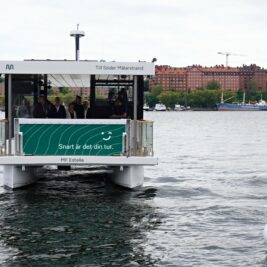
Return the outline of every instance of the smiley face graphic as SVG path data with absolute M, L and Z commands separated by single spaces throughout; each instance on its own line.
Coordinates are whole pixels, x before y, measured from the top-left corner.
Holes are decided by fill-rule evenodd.
M 101 132 L 101 135 L 103 135 L 103 138 L 101 138 L 105 141 L 106 141 L 110 140 L 112 136 L 112 132 L 108 131 L 110 132 Z

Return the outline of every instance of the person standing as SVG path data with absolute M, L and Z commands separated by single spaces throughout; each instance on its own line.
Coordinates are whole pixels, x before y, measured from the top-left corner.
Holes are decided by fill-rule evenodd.
M 67 115 L 66 113 L 68 119 L 76 119 L 77 117 L 76 112 L 74 108 L 74 103 L 70 103 L 68 107 Z
M 17 112 L 17 114 L 16 114 L 18 118 L 28 118 L 30 117 L 28 105 L 27 107 L 27 100 L 24 98 L 21 103 L 22 104 L 18 107 Z
M 91 117 L 90 114 L 89 102 L 85 100 L 86 101 L 83 101 L 84 116 L 83 118 L 87 119 Z
M 123 98 L 120 96 L 118 96 L 113 105 L 112 111 L 112 115 L 111 118 L 127 118 L 127 113 L 125 105 L 123 103 Z
M 81 96 L 78 96 L 77 94 L 76 99 L 73 103 L 74 105 L 74 109 L 76 113 L 78 119 L 80 118 L 84 118 L 84 110 L 83 106 L 81 102 Z
M 39 97 L 39 101 L 35 107 L 34 108 L 33 113 L 33 117 L 36 118 L 46 118 L 47 116 L 47 107 L 46 100 L 44 95 L 40 95 Z
M 66 118 L 66 111 L 65 107 L 61 104 L 61 100 L 60 97 L 55 97 L 54 113 L 54 118 Z
M 47 118 L 55 118 L 56 110 L 54 105 L 53 105 L 48 99 L 46 103 L 47 105 Z
M 118 95 L 121 99 L 124 106 L 126 113 L 128 110 L 128 98 L 126 88 L 122 88 L 119 93 Z

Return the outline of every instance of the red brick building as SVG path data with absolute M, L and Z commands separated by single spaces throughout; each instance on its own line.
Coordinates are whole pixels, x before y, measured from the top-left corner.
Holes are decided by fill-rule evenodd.
M 242 90 L 247 90 L 252 83 L 256 90 L 267 90 L 267 70 L 261 68 L 255 65 L 236 67 L 224 67 L 223 65 L 219 65 L 212 67 L 204 67 L 196 65 L 184 68 L 177 68 L 164 65 L 165 66 L 156 66 L 155 76 L 151 77 L 149 86 L 151 91 L 156 84 L 162 84 L 164 91 L 188 91 L 200 88 L 206 88 L 208 83 L 211 81 L 217 81 L 222 89 L 235 91 Z
M 172 90 L 179 91 L 185 90 L 186 86 L 187 77 L 187 68 L 178 68 L 167 66 L 156 66 L 155 71 L 155 76 L 153 76 L 150 80 L 150 86 L 153 86 L 157 84 L 161 84 L 163 86 L 164 90 L 168 91 Z
M 210 81 L 215 81 L 219 82 L 221 88 L 225 90 L 229 90 L 238 91 L 240 86 L 239 77 L 239 69 L 237 68 L 233 68 L 221 66 L 216 66 L 214 67 L 206 68 L 201 68 L 202 74 L 202 88 L 205 88 Z M 194 89 L 194 88 L 195 87 L 191 88 Z

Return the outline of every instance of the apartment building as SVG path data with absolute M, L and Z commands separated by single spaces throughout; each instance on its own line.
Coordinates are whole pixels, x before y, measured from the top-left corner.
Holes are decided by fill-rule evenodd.
M 236 67 L 226 67 L 222 65 L 217 65 L 213 67 L 203 67 L 199 65 L 195 65 L 184 68 L 180 68 L 164 65 L 162 66 L 156 66 L 155 76 L 152 77 L 149 84 L 150 90 L 157 84 L 162 84 L 164 91 L 188 91 L 195 90 L 199 88 L 205 88 L 210 81 L 217 81 L 222 89 L 235 91 L 242 90 L 248 90 L 248 89 L 252 82 L 256 90 L 267 90 L 267 70 L 255 65 Z
M 153 86 L 157 84 L 161 84 L 163 86 L 164 90 L 168 91 L 172 90 L 179 91 L 186 90 L 184 89 L 188 86 L 186 85 L 187 77 L 186 79 L 187 73 L 187 68 L 179 68 L 167 66 L 163 65 L 165 66 L 156 66 L 155 71 L 155 76 L 152 77 L 149 81 L 150 86 Z

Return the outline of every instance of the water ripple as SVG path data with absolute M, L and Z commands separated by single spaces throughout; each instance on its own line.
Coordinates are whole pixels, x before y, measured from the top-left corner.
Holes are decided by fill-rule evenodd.
M 267 248 L 263 242 L 262 231 L 267 219 L 266 191 L 267 155 L 267 122 L 265 112 L 246 113 L 216 112 L 169 112 L 163 113 L 147 112 L 145 117 L 155 121 L 155 154 L 160 157 L 160 166 L 145 168 L 145 187 L 134 190 L 125 190 L 109 183 L 110 170 L 96 167 L 86 168 L 77 168 L 69 172 L 46 168 L 39 172 L 40 179 L 37 184 L 13 192 L 0 187 L 0 265 L 5 266 L 146 266 L 203 266 L 207 267 L 222 266 L 266 266 L 267 262 L 266 252 Z

